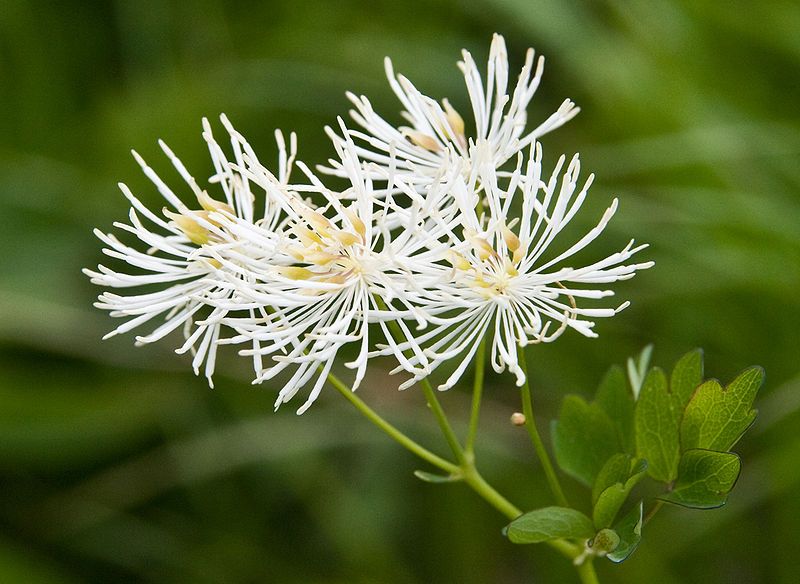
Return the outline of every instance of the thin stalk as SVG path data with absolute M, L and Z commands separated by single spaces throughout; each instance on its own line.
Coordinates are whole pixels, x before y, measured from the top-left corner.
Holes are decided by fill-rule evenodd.
M 660 499 L 655 502 L 653 507 L 648 511 L 643 520 L 643 525 L 647 525 L 658 512 L 665 503 Z
M 474 445 L 477 433 L 479 415 L 484 383 L 485 367 L 486 337 L 481 340 L 475 355 L 475 368 L 469 427 L 465 445 L 465 453 L 468 458 L 472 459 L 474 456 Z
M 420 381 L 427 404 L 433 413 L 442 432 L 458 463 L 462 464 L 465 459 L 464 452 L 456 435 L 436 395 L 437 394 L 426 377 Z M 403 342 L 407 340 L 399 326 L 396 322 L 390 321 L 388 325 L 390 333 L 395 337 L 395 341 Z M 382 298 L 376 296 L 376 302 L 381 308 L 386 309 L 386 305 Z
M 523 411 L 526 420 L 525 424 L 537 455 L 542 465 L 550 489 L 559 505 L 565 507 L 569 507 L 569 504 L 565 496 L 549 456 L 540 435 L 535 422 L 527 365 L 524 348 L 520 347 L 518 351 L 519 364 L 522 369 L 525 376 L 525 381 L 521 390 L 522 396 Z
M 576 565 L 576 569 L 582 583 L 583 584 L 599 584 L 599 581 L 593 565 L 593 557 L 588 557 L 580 564 Z
M 402 446 L 424 460 L 450 474 L 460 474 L 461 470 L 459 466 L 442 458 L 423 447 L 387 421 L 371 408 L 340 380 L 334 374 L 328 373 L 328 382 L 352 404 L 369 420 Z
M 453 464 L 432 453 L 408 437 L 386 421 L 359 398 L 333 374 L 329 374 L 328 378 L 335 388 L 376 425 L 399 443 L 425 460 L 454 476 L 459 476 L 484 500 L 511 520 L 521 515 L 522 511 L 504 497 L 481 476 L 476 467 L 472 450 L 474 443 L 483 384 L 485 360 L 485 338 L 479 346 L 470 422 L 468 440 L 470 447 L 467 455 L 461 445 L 427 377 L 419 381 L 426 399 L 458 463 Z M 581 554 L 580 547 L 564 539 L 559 539 L 545 542 L 567 558 L 573 560 Z M 597 584 L 593 568 L 590 564 L 587 568 L 579 568 L 579 573 L 584 584 Z M 389 322 L 389 331 L 399 339 L 406 339 L 396 322 Z M 543 464 L 550 463 L 542 444 Z M 585 580 L 581 569 L 590 576 L 594 576 L 594 580 Z M 559 485 L 561 495 L 560 504 L 568 506 Z M 386 307 L 381 298 L 377 298 L 378 305 Z M 526 381 L 528 392 L 528 401 L 530 406 L 530 392 Z M 557 479 L 549 465 L 553 477 L 558 485 Z M 533 429 L 538 437 L 534 424 Z
M 361 413 L 377 427 L 401 445 L 422 459 L 452 475 L 462 477 L 465 483 L 483 499 L 511 521 L 522 514 L 521 510 L 510 502 L 485 480 L 479 473 L 472 460 L 464 461 L 460 466 L 450 462 L 431 452 L 416 442 L 384 419 L 357 396 L 337 377 L 333 373 L 328 373 L 328 380 L 332 386 L 352 404 Z M 580 553 L 579 547 L 563 539 L 545 542 L 551 547 L 570 560 L 574 560 Z
M 468 463 L 468 466 L 462 468 L 464 481 L 482 498 L 510 520 L 512 520 L 522 515 L 522 511 L 510 502 L 503 496 L 483 478 L 472 463 Z M 544 542 L 570 560 L 574 560 L 580 553 L 580 548 L 576 545 L 569 542 L 563 539 L 558 539 Z
M 522 511 L 506 499 L 483 478 L 474 466 L 469 466 L 464 473 L 464 480 L 475 492 L 509 519 L 512 520 L 521 515 Z
M 463 465 L 465 461 L 465 454 L 453 429 L 442 407 L 437 398 L 436 393 L 427 378 L 423 378 L 420 382 L 427 402 L 436 419 L 439 426 L 459 465 Z

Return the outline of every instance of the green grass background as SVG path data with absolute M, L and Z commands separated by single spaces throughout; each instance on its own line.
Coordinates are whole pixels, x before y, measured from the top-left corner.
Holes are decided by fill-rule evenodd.
M 412 476 L 418 462 L 366 424 L 331 390 L 302 418 L 290 406 L 272 413 L 276 387 L 250 387 L 244 360 L 223 354 L 215 391 L 189 373 L 188 359 L 173 354 L 169 343 L 133 350 L 131 336 L 100 342 L 113 321 L 90 306 L 97 292 L 79 271 L 102 260 L 92 227 L 108 228 L 128 211 L 115 183 L 121 180 L 158 209 L 162 203 L 127 152 L 133 146 L 176 187 L 180 182 L 158 151 L 156 138 L 164 138 L 199 178 L 212 171 L 200 135 L 200 118 L 226 112 L 266 160 L 274 160 L 273 128 L 298 131 L 302 158 L 322 163 L 332 152 L 321 128 L 348 110 L 345 90 L 368 94 L 378 110 L 398 121 L 398 106 L 382 76 L 383 55 L 431 96 L 445 96 L 467 112 L 463 81 L 454 64 L 463 46 L 484 63 L 492 32 L 505 34 L 513 68 L 518 69 L 528 45 L 548 57 L 544 81 L 532 105 L 532 119 L 541 119 L 569 96 L 583 108 L 577 119 L 543 141 L 548 160 L 576 151 L 598 176 L 582 220 L 587 226 L 616 194 L 622 208 L 595 252 L 612 252 L 631 237 L 650 242 L 655 268 L 616 288 L 634 304 L 617 318 L 599 324 L 597 341 L 568 333 L 553 345 L 534 347 L 530 361 L 541 423 L 553 419 L 563 394 L 591 392 L 607 366 L 655 342 L 655 362 L 667 366 L 694 345 L 706 348 L 706 372 L 725 381 L 749 364 L 763 364 L 768 374 L 755 427 L 736 448 L 744 459 L 743 474 L 726 508 L 702 513 L 666 507 L 647 528 L 641 549 L 621 567 L 602 561 L 599 576 L 606 582 L 794 583 L 799 581 L 800 407 L 800 196 L 800 5 L 791 1 L 530 1 L 518 0 L 241 2 L 227 1 L 108 2 L 3 0 L 0 10 L 0 582 L 50 583 L 105 582 L 392 582 L 569 582 L 575 575 L 549 548 L 510 546 L 500 534 L 503 519 L 461 485 L 425 485 Z M 550 503 L 525 435 L 509 426 L 508 415 L 520 406 L 509 376 L 490 378 L 478 452 L 485 475 L 525 509 Z M 373 369 L 359 394 L 394 422 L 444 452 L 418 391 L 395 392 L 384 362 Z M 441 398 L 462 428 L 469 394 L 455 389 Z

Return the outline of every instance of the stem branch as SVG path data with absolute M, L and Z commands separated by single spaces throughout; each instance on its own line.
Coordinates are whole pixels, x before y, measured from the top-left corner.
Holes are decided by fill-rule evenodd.
M 526 420 L 525 424 L 537 455 L 543 468 L 549 486 L 558 504 L 564 507 L 569 507 L 569 504 L 564 494 L 547 451 L 544 445 L 536 425 L 534 416 L 532 399 L 524 348 L 520 347 L 518 350 L 518 357 L 520 366 L 525 376 L 525 381 L 521 390 L 522 395 L 523 411 Z
M 454 431 L 443 409 L 436 396 L 436 393 L 427 378 L 423 378 L 420 382 L 427 402 L 436 419 L 439 426 L 459 465 L 463 465 L 465 458 L 464 452 Z
M 351 391 L 339 378 L 332 373 L 328 375 L 328 380 L 334 388 L 361 412 L 364 416 L 398 443 L 422 459 L 450 474 L 460 474 L 460 467 L 442 458 L 428 450 L 407 436 L 401 431 L 384 419 Z
M 471 406 L 471 410 L 468 433 L 465 446 L 465 452 L 468 457 L 473 458 L 474 454 L 474 445 L 477 433 L 479 415 L 484 383 L 485 369 L 486 338 L 484 336 L 479 345 L 474 359 L 475 365 L 475 370 L 473 384 L 473 390 Z

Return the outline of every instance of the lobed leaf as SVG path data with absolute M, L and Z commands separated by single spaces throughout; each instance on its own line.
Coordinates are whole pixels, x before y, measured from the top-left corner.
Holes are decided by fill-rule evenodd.
M 618 453 L 608 459 L 596 477 L 592 490 L 592 504 L 594 505 L 602 492 L 607 488 L 616 483 L 624 482 L 628 478 L 631 465 L 631 457 L 623 453 Z
M 701 349 L 696 349 L 686 354 L 678 360 L 672 371 L 670 379 L 670 387 L 671 393 L 679 399 L 681 407 L 685 407 L 691 398 L 695 390 L 703 382 L 703 353 Z
M 615 365 L 608 370 L 597 389 L 594 401 L 604 410 L 611 420 L 615 428 L 619 442 L 625 452 L 633 453 L 635 448 L 633 436 L 634 414 L 635 401 L 623 368 Z
M 603 529 L 611 526 L 619 510 L 624 503 L 633 487 L 644 477 L 647 469 L 647 463 L 644 459 L 632 460 L 628 457 L 625 478 L 605 488 L 598 497 L 593 509 L 593 519 L 596 529 Z
M 693 449 L 685 452 L 681 458 L 678 477 L 674 489 L 660 497 L 664 501 L 696 509 L 707 509 L 719 507 L 725 504 L 728 494 L 734 486 L 738 478 L 741 468 L 741 463 L 737 454 L 726 452 L 718 452 L 700 449 Z
M 764 372 L 761 367 L 752 367 L 745 370 L 724 389 L 717 380 L 709 380 L 698 387 L 685 410 L 680 430 L 682 448 L 686 450 L 697 448 L 718 451 L 726 451 L 730 449 L 753 422 L 757 412 L 751 408 L 756 395 L 763 382 Z
M 537 543 L 560 538 L 588 538 L 593 536 L 595 532 L 592 522 L 586 515 L 574 509 L 554 506 L 539 509 L 526 513 L 511 522 L 504 531 L 511 542 L 520 544 Z
M 634 417 L 636 452 L 638 457 L 647 460 L 649 475 L 656 480 L 667 483 L 673 481 L 677 475 L 678 464 L 680 459 L 680 446 L 679 433 L 682 410 L 679 397 L 673 395 L 669 390 L 666 376 L 660 368 L 652 368 L 645 379 L 636 405 Z
M 589 404 L 579 396 L 571 395 L 564 399 L 558 420 L 552 425 L 553 445 L 557 462 L 564 471 L 588 486 L 593 484 L 598 473 L 609 458 L 616 453 L 620 452 L 621 448 L 614 425 L 606 412 L 596 403 Z

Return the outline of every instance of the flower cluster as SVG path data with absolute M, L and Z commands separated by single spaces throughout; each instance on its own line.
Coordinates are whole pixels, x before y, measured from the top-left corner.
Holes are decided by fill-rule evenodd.
M 539 138 L 572 118 L 579 111 L 569 99 L 539 126 L 528 128 L 527 109 L 541 78 L 543 62 L 530 49 L 516 84 L 509 95 L 509 69 L 504 40 L 494 35 L 485 83 L 467 51 L 460 63 L 474 115 L 474 134 L 447 99 L 440 103 L 422 94 L 386 60 L 388 81 L 404 107 L 409 126 L 395 127 L 374 112 L 366 97 L 349 96 L 356 109 L 350 113 L 361 130 L 350 129 L 340 118 L 338 131 L 328 129 L 337 156 L 318 171 L 346 179 L 344 190 L 331 190 L 317 173 L 296 159 L 296 137 L 275 132 L 280 157 L 273 173 L 223 115 L 221 120 L 230 140 L 229 154 L 215 139 L 206 119 L 203 132 L 215 170 L 208 183 L 215 187 L 217 199 L 201 186 L 165 144 L 160 145 L 191 192 L 193 202 L 187 205 L 134 151 L 134 156 L 168 204 L 160 215 L 150 210 L 123 184 L 119 186 L 132 205 L 128 223 L 114 224 L 147 246 L 142 252 L 112 235 L 96 231 L 108 256 L 127 262 L 132 272 L 118 272 L 102 265 L 86 272 L 94 283 L 113 289 L 135 288 L 136 293 L 102 292 L 96 306 L 126 320 L 106 337 L 129 331 L 157 319 L 161 322 L 149 333 L 135 337 L 138 344 L 154 342 L 181 328 L 184 340 L 177 352 L 192 352 L 195 373 L 202 369 L 211 384 L 219 344 L 232 344 L 253 361 L 254 384 L 282 376 L 276 408 L 308 385 L 312 386 L 300 413 L 315 400 L 343 349 L 356 356 L 344 366 L 355 370 L 354 391 L 363 379 L 370 358 L 391 354 L 409 378 L 401 388 L 426 377 L 446 361 L 455 364 L 440 390 L 453 386 L 463 374 L 484 337 L 491 346 L 491 364 L 498 373 L 508 369 L 520 385 L 525 379 L 517 358 L 517 346 L 553 340 L 569 328 L 593 337 L 593 318 L 612 316 L 625 307 L 583 307 L 614 292 L 594 286 L 628 278 L 653 262 L 631 263 L 632 256 L 646 246 L 630 243 L 616 253 L 582 267 L 566 267 L 564 263 L 600 235 L 618 207 L 615 199 L 594 228 L 571 244 L 552 251 L 555 240 L 580 210 L 593 176 L 580 183 L 580 160 L 560 158 L 553 171 L 545 175 Z

